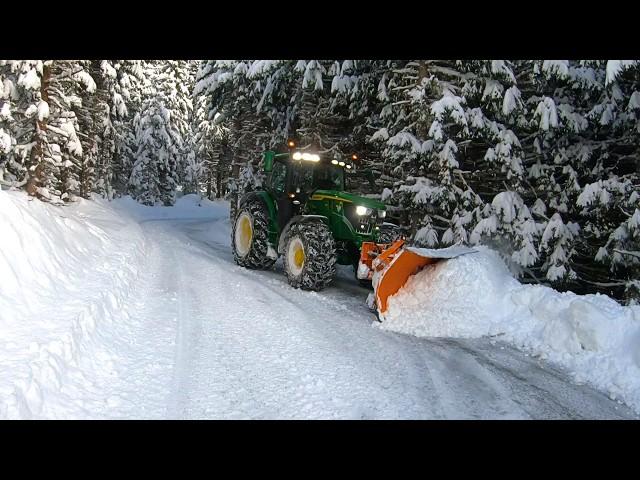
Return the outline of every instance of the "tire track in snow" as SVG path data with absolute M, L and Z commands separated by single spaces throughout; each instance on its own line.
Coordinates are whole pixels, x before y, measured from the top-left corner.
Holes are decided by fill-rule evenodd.
M 493 373 L 509 389 L 510 395 L 517 404 L 531 416 L 553 419 L 585 419 L 638 418 L 627 407 L 618 402 L 612 401 L 604 394 L 595 390 L 588 386 L 571 382 L 568 375 L 555 368 L 518 351 L 512 347 L 501 342 L 481 343 L 476 340 L 469 341 L 452 339 L 444 339 L 441 341 L 449 347 L 459 348 L 471 355 L 485 368 Z
M 592 412 L 608 401 L 587 390 L 576 392 L 568 383 L 563 394 L 553 389 L 548 393 L 553 399 L 543 403 L 535 393 L 540 382 L 558 374 L 538 366 L 529 371 L 520 368 L 521 352 L 509 351 L 491 356 L 488 351 L 489 340 L 473 344 L 444 339 L 424 340 L 376 329 L 373 316 L 364 305 L 364 288 L 361 301 L 350 297 L 347 279 L 340 279 L 331 288 L 319 293 L 296 290 L 289 287 L 281 271 L 253 271 L 240 268 L 233 262 L 229 246 L 221 244 L 222 233 L 215 233 L 213 240 L 202 237 L 207 231 L 229 229 L 226 220 L 194 220 L 150 222 L 144 224 L 155 244 L 153 263 L 161 264 L 147 289 L 171 291 L 176 295 L 174 314 L 166 301 L 164 305 L 146 306 L 148 313 L 166 308 L 165 314 L 175 315 L 173 370 L 167 398 L 166 415 L 170 418 L 522 418 L 573 417 L 572 412 L 589 404 Z M 607 417 L 623 417 L 625 412 L 602 409 Z M 564 408 L 548 407 L 555 401 Z

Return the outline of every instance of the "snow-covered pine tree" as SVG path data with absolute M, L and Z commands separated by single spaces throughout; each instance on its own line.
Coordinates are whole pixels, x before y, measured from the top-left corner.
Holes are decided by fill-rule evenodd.
M 248 76 L 252 64 L 252 60 L 218 60 L 204 62 L 197 75 L 195 91 L 195 95 L 206 95 L 208 100 L 208 119 L 223 122 L 228 129 L 228 137 L 232 174 L 228 187 L 232 215 L 240 195 L 245 191 L 252 190 L 262 184 L 262 175 L 259 165 L 262 158 L 262 152 L 270 145 L 271 127 L 269 117 L 258 113 L 257 108 L 262 94 L 255 81 Z M 244 180 L 240 184 L 234 180 L 240 177 Z
M 89 198 L 90 194 L 96 190 L 98 179 L 96 175 L 96 166 L 100 158 L 103 142 L 108 138 L 112 127 L 109 116 L 109 98 L 99 60 L 77 62 L 82 66 L 83 70 L 89 74 L 94 83 L 89 88 L 79 91 L 80 102 L 76 103 L 73 110 L 78 120 L 79 137 L 82 148 L 82 158 L 77 160 L 76 166 L 77 176 L 78 194 L 85 198 Z
M 193 159 L 187 167 L 185 174 L 185 181 L 204 194 L 210 199 L 221 196 L 229 175 L 228 129 L 221 125 L 214 116 L 211 120 L 208 115 L 209 104 L 207 94 L 200 92 L 194 95 L 193 101 L 194 105 L 192 121 L 193 140 L 192 147 L 194 152 Z
M 330 71 L 333 75 L 331 86 L 331 107 L 334 112 L 339 112 L 343 115 L 345 127 L 342 132 L 343 139 L 342 144 L 344 152 L 358 155 L 355 161 L 357 168 L 364 168 L 372 170 L 380 189 L 393 186 L 393 182 L 390 165 L 383 161 L 379 154 L 377 144 L 369 141 L 370 137 L 377 130 L 376 126 L 380 124 L 380 113 L 384 92 L 380 93 L 378 87 L 388 71 L 388 66 L 393 62 L 382 60 L 345 60 L 335 62 L 333 67 Z
M 584 167 L 589 154 L 583 141 L 587 124 L 579 98 L 588 93 L 584 80 L 591 78 L 593 72 L 566 61 L 518 61 L 519 69 L 518 73 L 526 120 L 517 125 L 525 142 L 526 158 L 525 167 L 527 171 L 526 181 L 529 186 L 529 205 L 535 204 L 532 211 L 538 220 L 542 236 L 538 251 L 541 255 L 538 269 L 541 277 L 557 286 L 567 286 L 577 278 L 573 265 L 577 251 L 578 231 L 574 206 L 579 190 L 578 179 L 585 174 Z
M 588 141 L 584 142 L 589 148 L 589 158 L 584 162 L 590 170 L 588 175 L 583 175 L 581 189 L 575 203 L 579 211 L 582 233 L 579 247 L 584 263 L 577 267 L 581 283 L 636 304 L 640 298 L 638 280 L 640 276 L 640 238 L 638 228 L 640 216 L 640 139 L 638 133 L 640 129 L 640 65 L 638 61 L 588 62 L 589 67 L 597 72 L 588 112 L 586 116 L 590 124 Z
M 514 272 L 521 275 L 525 272 L 535 279 L 534 267 L 539 260 L 538 245 L 542 227 L 535 216 L 537 204 L 526 181 L 525 153 L 521 138 L 521 125 L 526 124 L 526 111 L 517 79 L 518 63 L 499 60 L 466 62 L 465 83 L 462 92 L 466 102 L 469 131 L 469 138 L 465 147 L 467 181 L 482 202 L 475 211 L 470 225 L 474 225 L 470 238 L 471 243 L 488 243 L 498 250 Z
M 607 272 L 598 268 L 594 260 L 603 244 L 602 231 L 613 231 L 614 226 L 603 227 L 602 218 L 615 218 L 617 211 L 604 215 L 593 207 L 583 210 L 587 196 L 582 194 L 585 186 L 606 178 L 619 169 L 613 153 L 622 142 L 616 138 L 615 128 L 605 131 L 615 109 L 615 102 L 605 88 L 606 73 L 604 62 L 594 61 L 516 61 L 518 79 L 525 121 L 518 121 L 513 126 L 523 140 L 524 166 L 527 170 L 525 199 L 538 223 L 538 232 L 542 235 L 539 247 L 540 261 L 536 268 L 545 280 L 560 288 L 570 288 L 583 292 L 594 291 L 594 285 L 604 286 Z M 601 260 L 606 258 L 600 250 Z
M 90 65 L 88 61 L 55 61 L 45 61 L 43 79 L 49 74 L 46 90 L 46 100 L 49 106 L 49 115 L 47 119 L 47 149 L 45 149 L 45 189 L 41 190 L 41 194 L 52 199 L 72 199 L 75 194 L 88 196 L 93 186 L 93 160 L 95 156 L 94 140 L 90 140 L 92 152 L 85 152 L 81 139 L 82 134 L 77 113 L 79 111 L 86 111 L 83 106 L 83 96 L 95 94 L 96 85 L 89 71 Z M 87 116 L 92 116 L 93 112 L 88 112 Z
M 417 60 L 390 62 L 389 69 L 382 77 L 378 86 L 378 96 L 383 105 L 379 115 L 381 126 L 371 137 L 371 141 L 381 145 L 382 158 L 393 166 L 393 173 L 398 180 L 388 200 L 396 203 L 407 211 L 411 234 L 417 244 L 429 246 L 445 245 L 468 240 L 467 225 L 471 220 L 471 214 L 479 202 L 478 196 L 474 193 L 464 179 L 460 165 L 459 142 L 465 141 L 470 134 L 465 107 L 465 99 L 461 95 L 463 74 L 454 62 L 443 62 Z
M 42 105 L 43 115 L 45 107 L 41 104 L 43 63 L 41 60 L 25 61 L 17 61 L 1 60 L 0 65 L 0 82 L 2 89 L 0 93 L 0 184 L 8 187 L 12 186 L 17 188 L 25 187 L 31 178 L 41 175 L 42 167 L 42 147 L 44 140 L 44 114 L 41 122 L 37 114 L 38 106 Z M 35 193 L 35 179 L 31 183 L 33 193 Z
M 170 112 L 157 97 L 146 101 L 142 106 L 141 112 L 137 113 L 134 119 L 135 130 L 138 147 L 129 183 L 132 196 L 145 205 L 154 205 L 159 202 L 165 205 L 174 205 L 176 197 L 176 191 L 179 180 L 179 158 L 181 145 L 176 145 L 175 140 L 180 135 L 172 129 Z
M 162 103 L 171 113 L 170 117 L 171 131 L 177 134 L 174 140 L 175 147 L 178 153 L 177 161 L 181 184 L 186 184 L 188 191 L 195 191 L 194 188 L 197 172 L 195 153 L 195 146 L 193 142 L 193 95 L 194 85 L 199 63 L 194 61 L 173 60 L 152 61 L 150 66 L 153 70 L 153 81 L 155 89 L 155 95 L 162 99 Z M 189 181 L 185 176 L 189 171 Z
M 27 175 L 20 183 L 24 182 L 26 190 L 32 195 L 55 202 L 69 199 L 80 192 L 79 178 L 82 173 L 90 169 L 83 166 L 83 149 L 79 138 L 78 119 L 74 110 L 82 106 L 81 94 L 95 91 L 95 83 L 82 62 L 63 60 L 5 62 L 3 70 L 8 82 L 3 82 L 12 93 L 14 107 L 11 117 L 14 123 L 13 127 L 15 144 L 9 155 L 11 166 L 21 165 Z
M 95 161 L 95 191 L 106 198 L 112 198 L 126 193 L 134 154 L 133 149 L 135 136 L 132 117 L 139 108 L 141 100 L 140 86 L 143 74 L 140 61 L 124 60 L 98 60 L 92 62 L 91 74 L 96 83 L 96 91 L 93 97 L 95 104 L 94 110 L 97 115 L 93 125 L 97 132 L 97 151 Z

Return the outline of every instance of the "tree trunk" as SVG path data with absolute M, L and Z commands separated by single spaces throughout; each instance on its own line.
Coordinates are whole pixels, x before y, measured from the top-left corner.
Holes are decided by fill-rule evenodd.
M 221 198 L 222 185 L 222 173 L 219 169 L 216 173 L 216 198 Z
M 419 87 L 423 79 L 427 77 L 428 72 L 426 63 L 424 60 L 420 60 L 419 63 L 418 73 L 418 77 L 415 84 Z M 428 138 L 428 130 L 427 126 L 425 122 L 419 122 L 417 126 L 417 132 L 418 138 L 424 139 Z

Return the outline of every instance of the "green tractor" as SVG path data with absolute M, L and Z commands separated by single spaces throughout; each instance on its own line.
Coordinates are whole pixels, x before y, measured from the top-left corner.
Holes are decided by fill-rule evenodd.
M 266 181 L 262 190 L 249 192 L 240 198 L 233 220 L 232 245 L 235 262 L 241 266 L 254 269 L 271 268 L 279 256 L 283 255 L 284 271 L 291 286 L 308 290 L 320 290 L 329 284 L 336 274 L 336 264 L 353 266 L 356 274 L 363 242 L 390 243 L 400 235 L 398 226 L 385 222 L 386 208 L 383 202 L 345 192 L 345 173 L 354 170 L 354 164 L 299 151 L 280 153 L 266 151 L 263 158 Z

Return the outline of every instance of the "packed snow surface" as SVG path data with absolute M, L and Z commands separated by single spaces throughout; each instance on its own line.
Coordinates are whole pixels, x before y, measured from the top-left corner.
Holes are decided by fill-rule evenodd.
M 466 339 L 438 338 L 424 339 L 382 330 L 363 302 L 369 291 L 356 284 L 351 269 L 342 268 L 333 284 L 321 293 L 293 289 L 287 284 L 280 261 L 272 271 L 251 271 L 235 265 L 230 247 L 229 204 L 184 195 L 174 207 L 144 207 L 131 199 L 80 201 L 62 207 L 45 204 L 18 192 L 0 191 L 0 418 L 532 418 L 636 418 L 632 411 L 589 386 L 576 384 L 563 371 L 492 338 Z M 451 319 L 480 310 L 458 295 L 458 316 L 452 304 L 444 314 Z M 493 319 L 468 316 L 469 322 L 490 325 Z M 450 261 L 483 260 L 476 252 Z M 456 331 L 442 322 L 441 334 L 459 335 Z M 607 302 L 603 315 L 613 315 L 618 307 Z M 482 289 L 497 288 L 490 281 Z M 496 280 L 504 277 L 497 266 Z
M 511 276 L 498 254 L 484 247 L 477 247 L 477 253 L 462 256 L 427 267 L 410 279 L 398 293 L 389 299 L 389 306 L 381 328 L 423 337 L 462 337 L 467 338 L 492 337 L 500 339 L 557 364 L 568 370 L 577 382 L 587 382 L 609 393 L 611 397 L 621 399 L 640 412 L 640 306 L 624 307 L 605 295 L 579 295 L 569 292 L 561 293 L 545 286 L 521 284 Z

